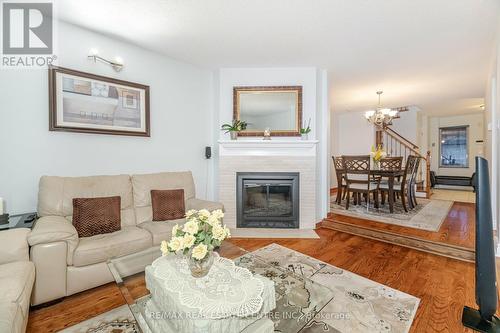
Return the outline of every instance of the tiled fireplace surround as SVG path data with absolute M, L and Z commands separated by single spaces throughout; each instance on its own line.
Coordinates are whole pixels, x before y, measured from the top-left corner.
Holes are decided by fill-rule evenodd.
M 300 176 L 299 211 L 299 229 L 314 229 L 315 225 L 316 195 L 316 179 L 317 171 L 316 167 L 317 141 L 282 141 L 274 140 L 266 141 L 255 139 L 252 140 L 219 141 L 219 200 L 225 205 L 225 215 L 224 220 L 229 228 L 235 229 L 237 216 L 236 201 L 236 194 L 237 172 L 298 172 Z

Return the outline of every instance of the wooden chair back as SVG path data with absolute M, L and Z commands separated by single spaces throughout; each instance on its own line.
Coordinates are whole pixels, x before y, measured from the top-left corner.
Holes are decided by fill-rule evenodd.
M 402 181 L 403 183 L 410 182 L 415 172 L 415 166 L 416 166 L 419 159 L 419 157 L 414 155 L 409 155 L 406 162 L 405 167 L 405 172 L 404 172 Z
M 340 156 L 334 157 L 336 156 L 332 156 L 334 166 L 336 171 L 343 171 L 343 166 L 342 157 Z
M 344 181 L 344 174 L 342 158 L 341 156 L 336 156 L 338 157 L 332 156 L 334 166 L 336 174 L 338 186 L 343 186 L 345 185 L 343 179 Z
M 418 156 L 417 155 L 415 162 L 414 161 L 414 166 L 410 182 L 415 183 L 416 181 L 418 171 L 420 162 L 422 158 Z
M 347 183 L 353 183 L 370 184 L 370 165 L 371 159 L 370 155 L 356 155 L 354 156 L 342 155 L 343 168 L 345 173 L 345 176 Z
M 386 157 L 381 159 L 380 162 L 380 169 L 386 171 L 401 170 L 402 166 L 403 157 L 401 156 L 399 157 Z

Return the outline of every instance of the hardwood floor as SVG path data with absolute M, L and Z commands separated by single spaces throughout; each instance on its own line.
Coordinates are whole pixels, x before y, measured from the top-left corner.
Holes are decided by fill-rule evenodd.
M 419 333 L 424 332 L 473 332 L 462 327 L 461 322 L 461 312 L 464 305 L 475 307 L 474 296 L 474 265 L 469 263 L 427 253 L 328 229 L 318 229 L 319 239 L 230 239 L 231 242 L 250 251 L 274 242 L 301 252 L 391 287 L 419 297 L 421 301 L 411 332 Z M 108 284 L 89 291 L 68 297 L 61 302 L 51 306 L 32 310 L 29 317 L 28 332 L 54 332 L 117 307 L 125 303 L 115 284 Z M 132 290 L 139 295 L 145 293 L 144 276 L 140 274 L 127 281 L 133 286 Z
M 454 202 L 446 218 L 437 232 L 424 230 L 385 223 L 334 213 L 329 213 L 327 217 L 318 226 L 324 227 L 339 231 L 383 241 L 393 244 L 404 246 L 465 261 L 473 262 L 474 258 L 475 220 L 475 203 Z M 332 196 L 336 196 L 336 190 L 331 190 Z
M 328 214 L 327 221 L 333 222 L 337 221 L 353 225 L 362 226 L 379 230 L 389 231 L 394 233 L 407 235 L 432 241 L 459 246 L 472 249 L 474 248 L 475 227 L 475 204 L 471 203 L 454 202 L 445 220 L 437 232 L 430 231 L 406 227 L 356 218 L 348 216 L 332 213 Z
M 115 283 L 110 283 L 105 285 L 74 295 L 65 298 L 56 304 L 45 307 L 37 307 L 30 310 L 27 332 L 45 333 L 46 332 L 56 332 L 111 310 L 127 303 L 126 302 Z M 140 273 L 132 277 L 127 278 L 126 283 L 129 290 L 135 298 L 148 294 L 147 290 L 145 286 L 144 274 Z

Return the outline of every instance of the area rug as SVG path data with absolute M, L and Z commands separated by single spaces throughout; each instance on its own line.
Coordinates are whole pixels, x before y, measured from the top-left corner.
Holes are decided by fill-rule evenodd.
M 277 318 L 271 318 L 275 323 L 275 330 L 279 332 L 295 332 L 298 327 L 305 322 L 300 332 L 305 333 L 328 332 L 356 333 L 381 332 L 408 332 L 415 316 L 420 300 L 413 296 L 391 288 L 360 276 L 279 245 L 272 244 L 242 257 L 239 262 L 254 272 L 268 276 L 275 281 L 277 305 L 276 312 L 283 314 Z M 267 270 L 261 271 L 258 265 L 244 264 L 248 256 L 253 256 L 261 259 L 279 271 L 285 271 L 304 283 L 291 284 L 284 278 L 288 275 L 273 274 L 273 270 Z M 303 321 L 289 320 L 285 318 L 293 317 L 293 311 L 298 311 Z M 325 294 L 318 294 L 322 289 Z M 326 298 L 331 299 L 325 303 Z
M 381 206 L 377 209 L 373 207 L 373 201 L 368 211 L 365 203 L 356 206 L 351 204 L 346 211 L 344 199 L 340 205 L 335 202 L 335 197 L 331 196 L 330 211 L 337 214 L 370 220 L 379 222 L 432 231 L 438 231 L 441 225 L 447 216 L 454 201 L 442 200 L 430 200 L 421 198 L 417 199 L 418 205 L 413 209 L 405 212 L 401 201 L 397 200 L 394 204 L 394 213 L 390 213 L 388 202 Z
M 408 332 L 415 316 L 420 300 L 415 297 L 365 278 L 277 244 L 272 244 L 234 259 L 237 265 L 247 268 L 255 274 L 260 274 L 274 281 L 276 296 L 276 309 L 268 315 L 274 323 L 275 332 L 288 333 L 315 333 L 320 332 L 347 333 Z M 66 333 L 119 333 L 138 332 L 132 314 L 126 305 L 62 331 Z M 143 306 L 147 300 L 148 295 L 138 302 L 139 307 Z

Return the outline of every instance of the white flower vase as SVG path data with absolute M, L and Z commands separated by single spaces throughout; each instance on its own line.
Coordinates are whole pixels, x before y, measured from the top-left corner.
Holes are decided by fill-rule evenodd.
M 238 136 L 238 132 L 236 131 L 232 131 L 231 130 L 230 135 L 231 140 L 237 140 Z
M 214 262 L 214 258 L 213 251 L 208 251 L 206 255 L 203 259 L 199 260 L 192 257 L 192 248 L 188 255 L 188 265 L 192 276 L 196 278 L 200 278 L 206 276 L 209 272 Z
M 308 139 L 308 134 L 307 133 L 305 134 L 301 134 L 301 140 L 307 141 Z

